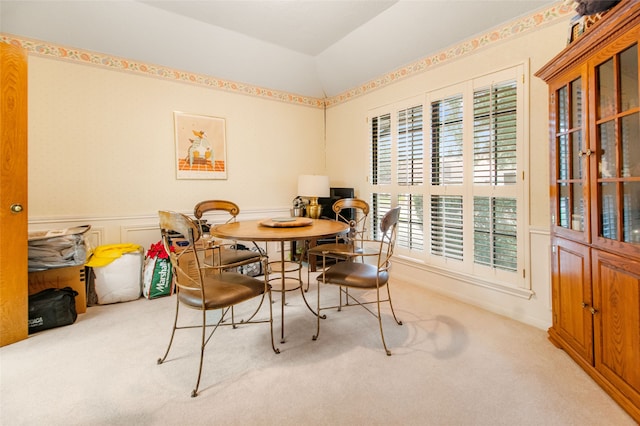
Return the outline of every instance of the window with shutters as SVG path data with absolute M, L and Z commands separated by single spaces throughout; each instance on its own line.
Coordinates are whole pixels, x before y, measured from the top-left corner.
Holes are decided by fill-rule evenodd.
M 391 183 L 391 118 L 390 114 L 385 114 L 381 116 L 372 118 L 371 123 L 371 168 L 372 184 L 377 185 L 382 185 Z
M 430 219 L 431 224 L 430 255 L 462 261 L 464 256 L 463 202 L 464 166 L 464 124 L 463 93 L 455 90 L 450 93 L 446 93 L 441 97 L 436 94 L 432 98 L 430 105 L 431 130 L 430 135 L 431 168 L 430 179 L 431 190 Z
M 517 182 L 518 124 L 518 85 L 515 79 L 494 83 L 474 89 L 473 98 L 473 176 L 474 192 L 483 192 L 481 186 L 495 187 L 492 192 L 496 196 L 474 196 L 473 206 L 474 228 L 474 263 L 508 271 L 517 271 L 518 242 L 517 233 L 518 206 L 515 188 Z
M 370 181 L 374 189 L 371 194 L 371 203 L 372 207 L 371 218 L 373 237 L 377 237 L 380 220 L 391 207 L 398 205 L 402 206 L 397 235 L 397 246 L 400 250 L 411 251 L 422 251 L 424 242 L 424 219 L 422 190 L 424 182 L 424 140 L 423 97 L 397 105 L 392 111 L 369 117 L 371 148 L 370 154 L 371 176 Z
M 526 111 L 524 76 L 526 67 L 522 65 L 426 93 L 422 97 L 372 110 L 368 120 L 371 142 L 371 177 L 372 227 L 375 238 L 379 220 L 391 207 L 402 206 L 396 253 L 429 264 L 504 285 L 523 287 L 529 286 L 524 270 L 526 237 L 523 231 L 527 220 L 525 171 L 523 154 L 526 150 L 524 122 Z M 425 151 L 429 157 L 425 163 Z
M 424 172 L 424 145 L 423 122 L 423 106 L 421 104 L 399 110 L 397 114 L 397 155 L 398 161 L 397 172 L 397 186 L 402 187 L 422 187 Z M 397 204 L 402 207 L 399 221 L 397 241 L 398 246 L 411 250 L 423 250 L 423 194 L 398 193 Z

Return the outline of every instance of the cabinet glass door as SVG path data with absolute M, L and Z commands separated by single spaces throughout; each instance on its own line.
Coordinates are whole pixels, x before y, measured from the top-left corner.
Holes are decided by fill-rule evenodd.
M 556 111 L 556 166 L 557 216 L 555 225 L 560 227 L 577 231 L 584 231 L 585 227 L 584 181 L 585 177 L 585 163 L 584 159 L 586 152 L 583 139 L 583 97 L 582 78 L 577 78 L 556 91 L 557 106 Z
M 598 206 L 598 237 L 629 243 L 640 244 L 640 122 L 638 68 L 638 54 L 637 43 L 596 66 L 596 126 L 598 171 L 597 176 Z

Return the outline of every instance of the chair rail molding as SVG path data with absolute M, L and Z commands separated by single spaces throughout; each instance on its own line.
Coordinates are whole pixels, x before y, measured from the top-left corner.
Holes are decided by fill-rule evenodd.
M 138 244 L 145 247 L 160 240 L 160 231 L 157 212 L 147 214 L 124 216 L 74 216 L 42 217 L 30 218 L 28 222 L 29 231 L 36 231 L 58 229 L 64 229 L 76 226 L 91 225 L 91 229 L 87 233 L 87 243 L 91 248 L 106 244 L 131 243 Z M 237 220 L 249 220 L 288 215 L 290 207 L 273 207 L 262 209 L 248 209 L 242 210 Z M 212 214 L 204 217 L 210 224 L 224 223 L 220 215 Z M 193 210 L 183 211 L 178 211 L 189 216 L 193 216 Z

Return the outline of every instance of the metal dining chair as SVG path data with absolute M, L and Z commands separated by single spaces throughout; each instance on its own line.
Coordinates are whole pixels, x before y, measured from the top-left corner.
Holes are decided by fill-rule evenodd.
M 199 369 L 195 386 L 191 393 L 191 397 L 197 397 L 201 378 L 205 347 L 218 327 L 226 325 L 237 325 L 233 318 L 231 324 L 224 321 L 230 309 L 239 304 L 256 298 L 260 299 L 258 310 L 268 296 L 269 315 L 267 319 L 253 320 L 253 316 L 241 324 L 269 323 L 272 349 L 279 354 L 274 342 L 273 330 L 271 287 L 266 276 L 259 279 L 228 270 L 234 264 L 216 265 L 202 265 L 197 252 L 197 243 L 201 236 L 200 228 L 188 217 L 180 213 L 165 211 L 159 211 L 160 227 L 163 245 L 170 256 L 176 287 L 176 308 L 174 322 L 168 347 L 164 355 L 156 361 L 161 365 L 166 359 L 170 351 L 176 330 L 192 328 L 201 328 Z M 201 325 L 178 325 L 180 305 L 201 311 Z M 219 310 L 221 314 L 217 322 L 209 324 L 207 320 L 207 311 Z M 171 248 L 177 234 L 181 240 L 186 241 L 187 245 L 173 252 Z M 184 269 L 185 263 L 180 260 L 186 256 L 190 257 L 189 266 L 194 262 L 197 273 L 193 273 L 193 268 Z M 267 258 L 262 256 L 261 261 L 266 266 Z M 207 330 L 210 326 L 212 330 L 207 337 Z
M 400 211 L 400 207 L 395 207 L 387 212 L 380 221 L 380 240 L 362 240 L 365 246 L 378 246 L 376 251 L 363 250 L 359 255 L 363 258 L 365 262 L 357 262 L 343 261 L 324 269 L 327 257 L 335 254 L 328 251 L 322 253 L 323 263 L 323 272 L 318 276 L 317 311 L 317 330 L 312 340 L 318 339 L 320 330 L 321 310 L 337 308 L 339 312 L 343 306 L 351 306 L 350 302 L 362 307 L 377 318 L 383 346 L 387 355 L 391 356 L 391 351 L 387 348 L 383 330 L 381 304 L 388 302 L 394 319 L 398 325 L 402 325 L 402 321 L 398 320 L 393 307 L 389 285 L 389 272 L 396 239 Z M 321 308 L 320 303 L 320 285 L 330 284 L 339 286 L 341 295 L 339 305 Z M 374 301 L 366 301 L 356 298 L 349 289 L 364 291 L 374 290 L 376 295 Z M 346 296 L 347 303 L 342 305 L 342 293 Z M 376 310 L 369 309 L 369 304 L 376 304 Z M 380 294 L 386 286 L 386 296 Z M 345 255 L 349 255 L 348 246 Z
M 363 242 L 367 235 L 367 222 L 370 209 L 369 205 L 366 201 L 355 198 L 345 198 L 337 200 L 332 206 L 332 209 L 335 214 L 335 220 L 348 223 L 350 227 L 348 234 L 336 236 L 333 242 L 317 245 L 307 249 L 306 255 L 309 266 L 307 269 L 308 276 L 307 283 L 307 291 L 309 290 L 310 282 L 311 257 L 320 258 L 324 257 L 329 258 L 335 261 L 353 261 L 358 254 L 362 253 L 363 249 Z M 346 214 L 351 211 L 351 215 Z
M 242 245 L 236 241 L 223 243 L 215 242 L 211 241 L 209 245 L 211 255 L 204 258 L 205 264 L 222 265 L 232 264 L 246 269 L 246 265 L 261 263 L 261 258 L 265 255 L 265 251 L 254 242 L 251 242 L 256 250 L 242 249 Z M 229 223 L 236 222 L 240 209 L 236 203 L 225 200 L 207 200 L 197 203 L 194 209 L 194 215 L 198 222 L 201 233 L 203 233 L 202 222 L 203 215 L 208 212 L 226 212 L 225 223 Z M 253 275 L 261 275 L 265 272 L 264 268 L 259 269 L 259 273 Z

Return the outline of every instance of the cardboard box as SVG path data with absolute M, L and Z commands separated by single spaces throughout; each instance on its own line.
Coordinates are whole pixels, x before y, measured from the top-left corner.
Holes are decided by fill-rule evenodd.
M 199 273 L 196 267 L 195 254 L 193 251 L 183 254 L 178 260 L 178 264 L 183 270 L 188 275 L 193 279 L 197 279 Z M 201 267 L 204 265 L 205 258 L 213 255 L 213 249 L 198 248 L 197 253 Z M 213 272 L 210 269 L 209 271 L 205 271 L 205 275 Z M 182 251 L 179 249 L 175 251 L 178 252 Z
M 198 271 L 196 267 L 195 256 L 193 251 L 189 253 L 186 253 L 179 258 L 178 263 L 185 273 L 195 280 L 198 276 Z M 202 268 L 205 258 L 208 257 L 213 256 L 214 250 L 210 247 L 219 243 L 220 241 L 199 239 L 195 244 L 195 248 Z M 172 238 L 172 244 L 176 253 L 180 253 L 185 249 L 186 241 L 184 238 Z M 211 271 L 206 271 L 205 274 L 212 273 Z
M 73 266 L 57 268 L 34 272 L 29 272 L 28 277 L 28 295 L 34 294 L 48 288 L 59 288 L 70 287 L 78 293 L 75 299 L 77 314 L 85 313 L 87 304 L 86 299 L 85 270 L 84 265 Z

